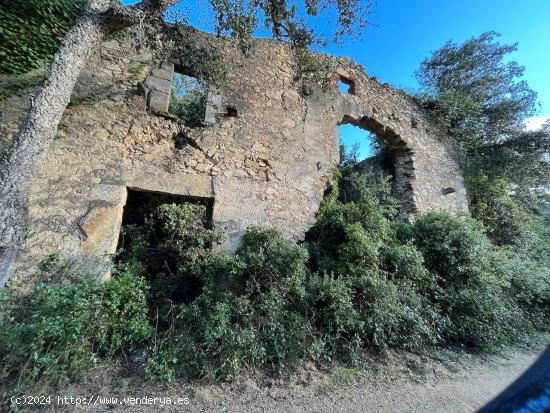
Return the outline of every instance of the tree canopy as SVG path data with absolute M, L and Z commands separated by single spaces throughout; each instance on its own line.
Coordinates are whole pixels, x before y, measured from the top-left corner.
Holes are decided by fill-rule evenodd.
M 517 44 L 502 45 L 497 42 L 498 34 L 493 32 L 486 32 L 475 38 L 470 39 L 459 45 L 449 41 L 422 62 L 416 76 L 427 98 L 452 135 L 471 148 L 499 142 L 508 135 L 522 128 L 522 121 L 535 113 L 537 95 L 522 78 L 525 69 L 515 61 L 508 59 L 509 55 L 517 50 Z
M 546 191 L 550 184 L 549 161 L 548 154 L 550 147 L 550 123 L 538 131 L 524 131 L 524 120 L 536 113 L 537 95 L 522 77 L 525 69 L 509 57 L 517 48 L 517 44 L 499 44 L 497 33 L 488 32 L 459 44 L 449 41 L 423 61 L 416 75 L 422 90 L 417 96 L 425 108 L 429 110 L 445 131 L 451 136 L 464 170 L 472 212 L 487 225 L 498 243 L 513 243 L 520 232 L 521 222 L 529 221 L 528 213 L 538 210 L 544 202 Z
M 244 52 L 248 49 L 255 29 L 266 28 L 272 32 L 274 38 L 288 41 L 296 47 L 305 48 L 322 38 L 313 28 L 307 26 L 305 16 L 316 17 L 326 12 L 335 17 L 334 33 L 335 39 L 345 35 L 356 34 L 367 22 L 367 15 L 374 0 L 362 1 L 356 0 L 251 0 L 211 0 L 202 2 L 213 11 L 215 17 L 211 29 L 218 34 L 229 36 L 239 43 Z M 23 73 L 41 66 L 52 57 L 63 37 L 76 21 L 87 0 L 14 0 L 2 5 L 0 9 L 0 73 Z M 113 1 L 114 8 L 120 15 L 132 7 Z M 170 17 L 185 25 L 193 25 L 180 12 Z M 169 2 L 185 4 L 186 0 Z

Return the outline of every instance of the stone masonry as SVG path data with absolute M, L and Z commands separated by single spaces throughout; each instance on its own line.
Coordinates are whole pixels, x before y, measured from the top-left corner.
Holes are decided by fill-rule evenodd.
M 362 67 L 347 59 L 320 55 L 320 59 L 331 73 L 332 83 L 327 89 L 314 85 L 305 96 L 296 82 L 292 51 L 286 44 L 271 40 L 257 40 L 250 56 L 245 58 L 228 40 L 208 36 L 208 41 L 218 46 L 228 73 L 227 87 L 222 91 L 210 93 L 204 128 L 184 128 L 166 114 L 174 68 L 185 64 L 185 56 L 159 57 L 127 40 L 108 40 L 101 45 L 80 77 L 75 93 L 80 103 L 67 108 L 56 137 L 33 183 L 30 213 L 31 222 L 26 255 L 16 282 L 24 282 L 38 262 L 53 251 L 60 250 L 66 255 L 109 256 L 115 252 L 128 189 L 213 199 L 213 223 L 227 234 L 226 249 L 234 252 L 245 229 L 254 223 L 276 226 L 290 239 L 301 240 L 312 224 L 339 155 L 337 124 L 351 123 L 375 133 L 388 142 L 396 158 L 395 190 L 401 206 L 401 215 L 406 218 L 416 213 L 436 209 L 467 209 L 466 195 L 460 170 L 439 138 L 437 130 L 412 99 L 401 92 L 368 76 Z M 27 98 L 15 96 L 0 103 L 0 113 L 6 121 L 2 128 L 2 148 L 14 136 L 27 104 Z M 339 79 L 351 86 L 348 93 L 338 92 Z

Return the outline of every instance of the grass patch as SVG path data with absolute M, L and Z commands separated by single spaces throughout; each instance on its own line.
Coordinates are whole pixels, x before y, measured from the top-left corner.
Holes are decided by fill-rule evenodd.
M 83 96 L 71 95 L 70 100 L 67 107 L 76 107 L 81 105 L 94 107 L 101 101 L 109 97 L 107 93 L 99 93 L 93 94 Z

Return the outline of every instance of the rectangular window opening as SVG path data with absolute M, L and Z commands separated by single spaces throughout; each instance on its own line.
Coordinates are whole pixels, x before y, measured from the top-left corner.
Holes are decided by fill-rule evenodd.
M 344 77 L 340 77 L 338 80 L 338 88 L 339 92 L 352 94 L 355 95 L 356 93 L 355 85 L 355 81 Z
M 180 118 L 187 126 L 192 128 L 204 126 L 207 103 L 207 92 L 206 87 L 193 76 L 184 72 L 181 68 L 176 66 L 176 70 L 173 75 L 168 112 Z

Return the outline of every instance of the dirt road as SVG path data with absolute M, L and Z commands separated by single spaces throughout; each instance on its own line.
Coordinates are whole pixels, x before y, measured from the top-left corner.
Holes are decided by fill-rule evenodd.
M 65 406 L 62 411 L 87 412 L 204 412 L 308 412 L 390 412 L 394 413 L 417 412 L 471 412 L 484 405 L 505 388 L 535 361 L 541 351 L 512 351 L 500 356 L 476 356 L 465 354 L 440 357 L 428 357 L 412 354 L 401 354 L 389 365 L 359 371 L 345 368 L 336 369 L 329 373 L 322 373 L 312 367 L 288 379 L 283 380 L 248 378 L 232 384 L 212 386 L 172 384 L 168 386 L 135 385 L 119 377 L 112 382 L 108 397 L 117 397 L 116 404 L 89 406 Z M 107 383 L 97 384 L 70 390 L 77 395 L 82 392 L 105 393 Z M 166 405 L 168 396 L 173 404 L 181 397 L 180 405 Z M 127 397 L 141 398 L 140 402 L 128 399 Z M 145 400 L 144 396 L 158 399 Z

